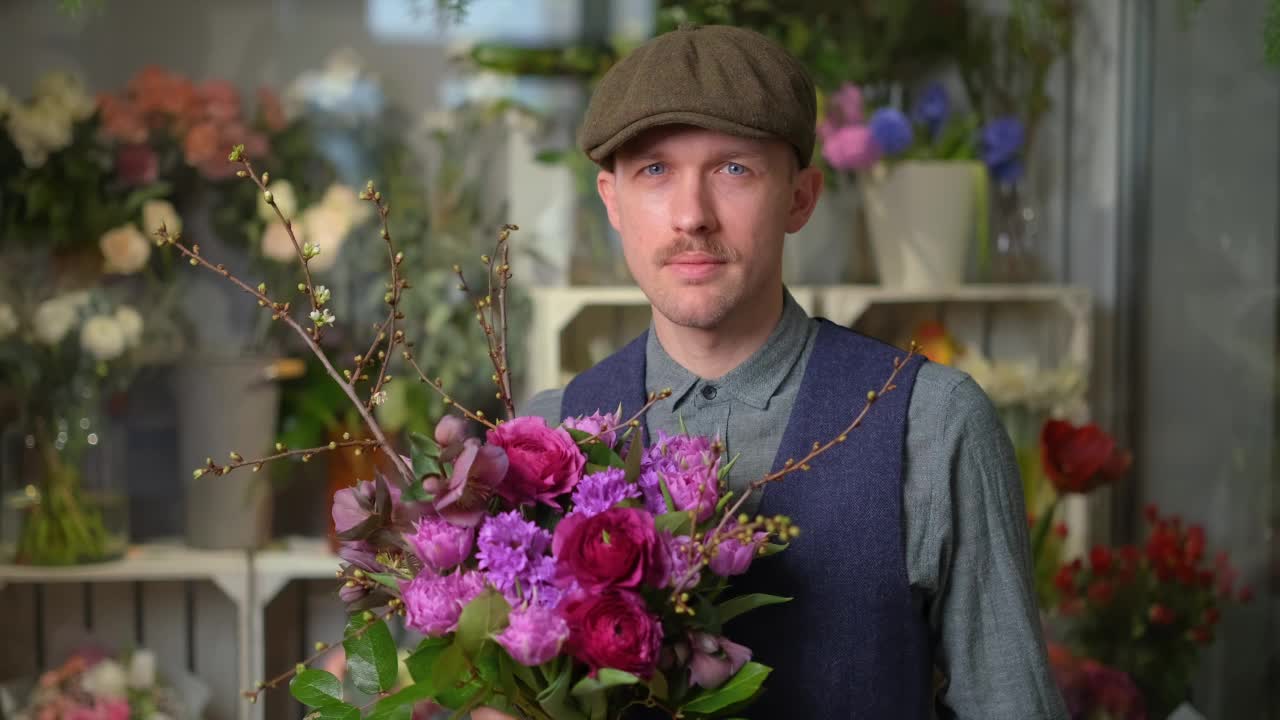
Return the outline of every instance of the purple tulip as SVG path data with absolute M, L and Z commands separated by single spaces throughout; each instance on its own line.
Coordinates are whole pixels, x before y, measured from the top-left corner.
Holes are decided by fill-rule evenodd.
M 735 674 L 750 660 L 752 653 L 750 649 L 724 638 L 700 632 L 695 632 L 690 635 L 691 656 L 689 661 L 690 683 L 709 689 L 714 689 L 722 685 Z
M 734 533 L 732 526 L 727 529 L 730 535 L 722 541 L 710 561 L 709 566 L 713 573 L 723 577 L 727 577 L 745 573 L 764 542 L 769 535 L 764 532 L 756 532 L 753 536 L 751 542 L 744 544 Z

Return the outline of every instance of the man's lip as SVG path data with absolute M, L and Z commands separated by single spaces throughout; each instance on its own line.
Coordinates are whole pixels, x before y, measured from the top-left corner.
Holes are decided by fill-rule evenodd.
M 692 265 L 717 264 L 723 264 L 725 260 L 709 254 L 693 252 L 694 253 L 681 253 L 667 260 L 667 264 Z

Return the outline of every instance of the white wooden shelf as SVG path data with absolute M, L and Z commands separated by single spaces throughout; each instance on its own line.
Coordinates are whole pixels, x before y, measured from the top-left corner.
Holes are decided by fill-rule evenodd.
M 165 581 L 210 581 L 235 605 L 237 622 L 238 661 L 236 671 L 239 689 L 249 688 L 264 675 L 264 615 L 267 606 L 290 581 L 297 579 L 332 579 L 340 561 L 323 540 L 287 539 L 283 549 L 266 549 L 258 551 L 216 551 L 193 549 L 177 543 L 157 543 L 132 546 L 122 559 L 105 563 L 67 567 L 37 567 L 0 564 L 0 589 L 9 584 L 154 582 Z M 237 716 L 243 720 L 263 720 L 263 704 L 251 704 L 242 699 L 237 702 Z
M 1049 284 L 980 284 L 924 289 L 907 289 L 861 284 L 813 285 L 788 287 L 794 298 L 811 315 L 820 316 L 851 327 L 873 306 L 917 304 L 946 305 L 968 304 L 1003 305 L 1048 304 L 1058 306 L 1071 320 L 1067 357 L 1081 367 L 1087 367 L 1091 335 L 1091 296 L 1087 288 Z M 532 316 L 526 356 L 529 366 L 527 388 L 529 393 L 563 384 L 565 373 L 561 353 L 560 339 L 573 320 L 590 307 L 620 308 L 645 307 L 649 302 L 640 289 L 633 286 L 566 286 L 530 288 Z

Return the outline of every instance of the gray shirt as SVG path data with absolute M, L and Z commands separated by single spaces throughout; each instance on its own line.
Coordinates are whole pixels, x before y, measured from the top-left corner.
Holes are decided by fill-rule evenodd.
M 903 513 L 908 578 L 914 595 L 929 621 L 936 665 L 946 681 L 938 694 L 938 717 L 971 720 L 1058 720 L 1068 716 L 1049 669 L 1032 582 L 1031 560 L 1021 484 L 1012 445 L 991 402 L 975 382 L 959 370 L 927 362 L 919 370 L 909 407 L 904 464 Z M 689 434 L 721 437 L 729 458 L 738 457 L 729 474 L 730 488 L 737 491 L 770 471 L 817 335 L 817 325 L 787 292 L 782 318 L 762 347 L 737 367 L 717 379 L 700 379 L 668 356 L 651 327 L 646 346 L 646 387 L 651 393 L 670 387 L 673 395 L 652 407 L 645 418 L 651 435 L 660 430 L 677 433 L 682 419 Z M 520 413 L 542 416 L 551 424 L 560 422 L 561 389 L 542 391 Z M 884 377 L 857 378 L 849 393 L 857 398 L 883 382 Z

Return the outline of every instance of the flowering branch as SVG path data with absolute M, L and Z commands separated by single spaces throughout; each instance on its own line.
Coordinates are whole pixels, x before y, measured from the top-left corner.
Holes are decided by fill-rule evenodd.
M 441 395 L 446 405 L 455 407 L 463 413 L 466 417 L 491 429 L 496 427 L 495 423 L 487 419 L 483 411 L 472 411 L 457 403 L 443 388 L 442 381 L 438 378 L 434 380 L 429 379 L 417 363 L 411 352 L 405 350 L 401 355 L 419 375 L 420 381 L 430 386 Z
M 895 389 L 895 378 L 919 348 L 913 340 L 906 356 L 894 358 L 892 371 L 879 390 L 868 391 L 863 408 L 848 426 L 835 437 L 823 444 L 815 441 L 810 452 L 798 461 L 789 458 L 781 469 L 752 482 L 744 493 L 723 515 L 718 525 L 700 538 L 694 535 L 695 560 L 679 581 L 673 584 L 671 598 L 677 612 L 692 614 L 692 609 L 687 605 L 688 597 L 684 591 L 703 566 L 718 549 L 721 542 L 735 534 L 744 545 L 752 545 L 754 533 L 761 529 L 769 533 L 792 538 L 798 535 L 799 529 L 790 525 L 789 519 L 781 516 L 770 518 L 757 517 L 754 521 L 738 513 L 744 503 L 751 494 L 797 470 L 806 471 L 810 469 L 809 462 L 847 439 L 848 434 L 859 427 L 872 407 L 879 398 Z M 730 533 L 725 530 L 731 519 L 737 520 L 737 525 Z
M 640 418 L 655 404 L 659 401 L 668 398 L 673 393 L 669 387 L 654 393 L 649 393 L 646 403 L 630 418 L 615 427 L 639 428 Z M 579 441 L 578 445 L 587 445 L 598 441 L 603 433 L 616 429 L 612 427 L 603 427 L 598 432 Z
M 506 296 L 507 283 L 511 276 L 509 262 L 509 237 L 511 231 L 519 229 L 516 225 L 502 225 L 493 257 L 485 255 L 480 258 L 487 269 L 486 276 L 488 285 L 487 294 L 474 300 L 476 318 L 484 332 L 489 349 L 489 356 L 495 370 L 492 378 L 498 388 L 497 397 L 503 401 L 509 420 L 516 415 L 510 387 L 510 373 L 507 350 L 507 319 Z M 459 289 L 470 296 L 470 291 L 460 267 L 456 265 L 452 268 L 459 281 Z M 493 283 L 495 272 L 498 280 L 498 302 L 495 310 Z
M 360 454 L 363 448 L 377 449 L 378 443 L 374 440 L 347 440 L 350 436 L 344 432 L 344 442 L 332 441 L 324 446 L 303 449 L 289 450 L 281 443 L 276 443 L 276 454 L 256 459 L 247 460 L 234 451 L 229 453 L 232 462 L 226 465 L 220 465 L 213 462 L 211 458 L 207 458 L 205 467 L 197 469 L 193 472 L 193 478 L 198 479 L 207 474 L 225 475 L 241 467 L 252 466 L 255 473 L 266 463 L 292 456 L 300 456 L 303 462 L 308 462 L 314 455 L 339 449 L 353 447 L 357 448 L 356 454 Z

